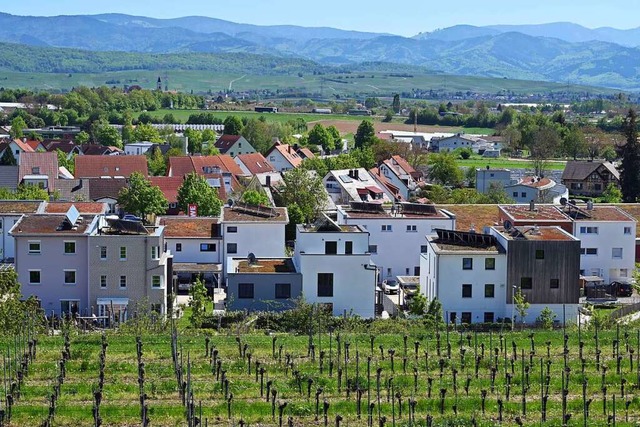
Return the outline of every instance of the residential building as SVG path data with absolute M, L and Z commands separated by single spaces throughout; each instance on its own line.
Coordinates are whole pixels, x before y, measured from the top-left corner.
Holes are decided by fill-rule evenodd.
M 369 247 L 368 251 L 371 255 L 371 259 L 379 268 L 379 281 L 401 275 L 420 275 L 420 254 L 426 250 L 426 243 L 425 236 L 434 235 L 436 229 L 455 229 L 456 221 L 455 216 L 448 212 L 437 208 L 433 205 L 409 203 L 400 203 L 387 207 L 380 204 L 372 203 L 353 202 L 348 205 L 337 206 L 337 223 L 341 225 L 360 226 L 369 232 Z
M 296 266 L 291 258 L 230 258 L 226 271 L 227 293 L 227 309 L 232 310 L 263 311 L 281 311 L 294 307 L 296 299 L 302 297 L 303 279 L 301 273 L 296 270 Z
M 47 190 L 50 193 L 55 192 L 55 185 L 59 174 L 58 165 L 58 158 L 56 152 L 26 152 L 22 154 L 18 177 L 19 183 L 30 185 L 35 185 Z
M 527 203 L 531 201 L 538 203 L 546 203 L 559 204 L 562 199 L 568 200 L 569 194 L 568 189 L 563 184 L 558 184 L 549 178 L 544 178 L 529 176 L 523 178 L 517 182 L 506 186 L 504 189 L 507 196 L 511 198 L 517 203 Z
M 601 196 L 610 183 L 619 188 L 620 186 L 620 174 L 614 165 L 607 161 L 568 161 L 563 172 L 561 180 L 562 184 L 569 188 L 571 195 L 579 196 L 594 197 Z
M 268 162 L 262 154 L 258 153 L 253 153 L 251 154 L 245 154 L 237 155 L 234 160 L 242 170 L 245 176 L 252 176 L 263 173 L 271 173 L 276 172 L 272 165 Z
M 498 220 L 499 224 L 507 228 L 514 226 L 557 226 L 569 233 L 573 233 L 573 225 L 571 219 L 559 210 L 554 205 L 543 205 L 532 202 L 528 204 L 512 205 L 498 205 Z
M 399 189 L 401 195 L 404 200 L 408 200 L 411 194 L 417 189 L 421 174 L 414 169 L 405 159 L 397 155 L 395 155 L 380 164 L 379 169 L 380 173 L 386 177 L 392 185 Z
M 99 177 L 80 180 L 82 184 L 88 184 L 89 190 L 89 200 L 97 202 L 106 203 L 108 206 L 108 213 L 117 213 L 117 205 L 119 192 L 127 185 L 127 178 L 123 178 Z
M 178 191 L 184 181 L 183 177 L 151 176 L 149 180 L 153 186 L 159 187 L 168 202 L 168 208 L 166 214 L 169 215 L 177 215 L 181 212 L 178 206 Z
M 362 167 L 357 169 L 333 170 L 328 172 L 323 179 L 324 186 L 330 197 L 335 204 L 347 204 L 351 202 L 369 202 L 390 203 L 394 200 L 393 195 L 386 187 L 378 185 L 377 181 Z
M 28 201 L 6 200 L 0 200 L 0 229 L 1 233 L 0 250 L 0 260 L 3 262 L 13 262 L 15 259 L 15 244 L 13 236 L 10 233 L 11 228 L 18 222 L 23 215 L 41 213 L 45 204 L 41 201 Z
M 477 168 L 476 171 L 476 189 L 479 193 L 486 194 L 493 188 L 498 188 L 503 190 L 511 184 L 511 171 L 508 169 L 491 169 L 488 165 L 485 169 Z
M 297 147 L 281 143 L 280 141 L 276 141 L 274 145 L 269 149 L 265 155 L 267 160 L 273 167 L 276 171 L 281 172 L 293 169 L 299 166 L 302 162 L 303 158 L 297 153 Z
M 129 155 L 146 155 L 156 144 L 151 142 L 145 141 L 130 143 L 124 145 L 124 154 Z
M 237 135 L 229 135 L 223 134 L 215 143 L 215 147 L 219 150 L 221 154 L 229 155 L 232 158 L 238 155 L 256 153 L 256 151 L 251 145 L 243 136 Z
M 21 164 L 21 158 L 23 153 L 32 153 L 36 151 L 24 141 L 20 139 L 8 139 L 10 140 L 5 140 L 1 146 L 0 159 L 4 153 L 4 151 L 8 149 L 12 154 L 16 161 L 17 166 Z
M 369 232 L 357 225 L 339 225 L 325 216 L 314 225 L 297 225 L 294 261 L 296 268 L 302 275 L 303 281 L 302 292 L 306 301 L 313 304 L 322 304 L 334 315 L 352 314 L 371 319 L 375 313 L 377 268 L 371 261 L 369 250 Z
M 431 140 L 432 144 L 436 143 L 439 152 L 448 152 L 453 151 L 459 148 L 468 148 L 473 150 L 474 145 L 478 142 L 480 138 L 473 136 L 459 133 L 452 136 L 445 137 L 436 139 L 438 141 Z
M 84 155 L 75 157 L 75 178 L 100 178 L 104 177 L 119 178 L 127 178 L 134 172 L 140 172 L 144 177 L 148 176 L 147 158 L 143 155 L 119 156 L 110 156 L 106 155 L 96 156 Z
M 243 171 L 234 161 L 229 155 L 216 155 L 214 156 L 188 156 L 170 157 L 167 176 L 172 177 L 183 177 L 190 173 L 195 173 L 204 177 L 211 186 L 217 189 L 220 200 L 227 200 L 233 192 L 240 188 L 238 177 L 244 175 Z

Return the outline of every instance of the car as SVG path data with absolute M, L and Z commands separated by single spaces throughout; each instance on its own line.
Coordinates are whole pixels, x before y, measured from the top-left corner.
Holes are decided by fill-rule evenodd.
M 616 296 L 621 297 L 630 297 L 633 293 L 633 289 L 632 284 L 624 282 L 616 281 L 612 281 L 609 286 L 609 293 Z
M 401 287 L 405 295 L 405 298 L 411 298 L 415 296 L 418 292 L 419 288 L 418 283 L 412 282 L 408 282 L 410 283 L 402 283 Z
M 127 214 L 122 217 L 123 220 L 132 221 L 136 221 L 141 222 L 142 220 L 142 218 L 132 214 Z
M 396 279 L 387 279 L 382 282 L 382 290 L 387 294 L 397 294 L 399 291 L 399 285 Z

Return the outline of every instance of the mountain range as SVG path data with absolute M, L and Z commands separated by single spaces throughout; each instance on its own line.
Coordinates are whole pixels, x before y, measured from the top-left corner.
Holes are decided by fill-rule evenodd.
M 179 59 L 185 54 L 226 54 L 237 53 L 263 55 L 279 63 L 312 61 L 320 65 L 352 66 L 365 62 L 382 62 L 424 67 L 441 73 L 478 76 L 549 81 L 636 90 L 640 89 L 640 29 L 620 30 L 609 28 L 590 29 L 571 23 L 556 23 L 536 25 L 499 25 L 480 27 L 460 25 L 414 36 L 409 38 L 391 34 L 350 31 L 331 28 L 313 28 L 287 25 L 263 26 L 235 23 L 218 19 L 194 16 L 172 19 L 159 19 L 119 14 L 85 15 L 44 17 L 18 16 L 0 13 L 0 42 L 39 47 L 34 71 L 83 72 L 64 64 L 67 57 L 84 61 L 94 72 L 114 69 L 103 55 L 98 67 L 89 65 L 98 52 L 128 52 L 129 64 L 136 59 L 134 53 L 144 53 L 137 69 L 153 66 L 153 59 L 171 69 L 171 61 L 181 64 L 186 61 Z M 16 61 L 3 56 L 0 60 L 0 70 L 24 71 Z M 196 69 L 200 66 L 196 56 L 189 56 L 189 69 Z M 49 66 L 38 70 L 39 64 Z M 75 49 L 67 51 L 58 48 Z

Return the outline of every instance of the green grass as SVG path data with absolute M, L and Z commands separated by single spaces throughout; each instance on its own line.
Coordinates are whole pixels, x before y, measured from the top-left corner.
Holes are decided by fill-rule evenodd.
M 377 402 L 375 370 L 381 368 L 383 382 L 393 376 L 394 390 L 402 395 L 403 415 L 397 422 L 400 426 L 408 425 L 407 399 L 413 396 L 417 399 L 416 416 L 423 426 L 427 414 L 434 416 L 435 425 L 469 425 L 473 416 L 481 426 L 497 425 L 497 399 L 504 400 L 504 425 L 515 425 L 515 417 L 521 417 L 526 425 L 540 425 L 540 363 L 547 360 L 546 342 L 550 341 L 551 376 L 547 426 L 560 426 L 563 359 L 563 331 L 533 331 L 495 333 L 441 332 L 439 351 L 436 337 L 418 322 L 377 321 L 370 326 L 354 321 L 352 329 L 341 331 L 341 343 L 350 342 L 350 357 L 345 368 L 344 353 L 338 358 L 336 332 L 330 346 L 328 334 L 315 335 L 316 361 L 307 356 L 308 337 L 277 333 L 276 358 L 272 354 L 272 337 L 260 331 L 243 333 L 183 330 L 178 340 L 184 364 L 191 360 L 192 383 L 196 405 L 202 404 L 202 414 L 209 425 L 237 425 L 241 418 L 251 425 L 278 425 L 271 417 L 271 404 L 260 398 L 260 384 L 255 379 L 255 360 L 260 361 L 278 392 L 277 400 L 289 403 L 284 415 L 294 417 L 296 425 L 314 425 L 315 403 L 313 395 L 318 386 L 324 389 L 323 397 L 329 402 L 329 424 L 335 426 L 334 417 L 339 413 L 344 419 L 342 425 L 365 426 L 367 416 L 357 419 L 355 391 L 347 398 L 345 388 L 346 378 L 355 380 L 358 368 L 360 385 L 365 389 L 362 405 L 366 415 L 367 358 L 371 357 L 371 400 Z M 604 380 L 608 388 L 607 415 L 612 414 L 612 394 L 616 395 L 616 425 L 630 426 L 640 422 L 640 400 L 632 385 L 637 384 L 638 330 L 622 328 L 617 336 L 616 331 L 599 332 L 598 339 L 602 364 L 608 367 Z M 139 425 L 137 370 L 134 335 L 109 331 L 103 404 L 101 410 L 103 425 L 116 426 Z M 71 356 L 55 416 L 54 426 L 91 426 L 92 389 L 97 382 L 100 339 L 98 334 L 72 333 Z M 146 376 L 145 391 L 149 397 L 150 419 L 153 426 L 186 426 L 171 360 L 169 332 L 145 332 L 142 338 Z M 573 416 L 569 426 L 582 426 L 582 379 L 588 379 L 587 398 L 594 398 L 588 425 L 606 425 L 607 416 L 602 413 L 601 373 L 596 370 L 596 344 L 594 331 L 577 331 L 574 326 L 569 332 L 567 363 L 570 368 L 568 410 Z M 62 344 L 62 337 L 40 337 L 37 357 L 30 369 L 14 409 L 11 426 L 39 425 L 46 415 L 46 400 L 51 391 Z M 212 372 L 210 361 L 205 354 L 205 335 L 210 336 L 229 378 L 232 401 L 232 421 L 227 420 L 227 406 L 220 383 Z M 521 414 L 522 366 L 530 368 L 526 417 Z M 391 425 L 392 407 L 384 387 L 381 392 L 381 412 Z M 248 374 L 248 360 L 239 356 L 237 335 L 252 355 L 252 371 Z M 615 338 L 620 341 L 621 370 L 618 374 L 612 343 Z M 439 388 L 447 388 L 444 415 L 439 413 Z M 487 390 L 486 415 L 480 412 L 480 390 Z M 529 366 L 530 332 L 534 334 L 535 352 L 533 364 Z M 579 341 L 584 341 L 585 375 L 579 357 Z M 512 375 L 510 398 L 506 398 L 506 373 Z M 303 393 L 299 393 L 293 370 L 300 372 Z M 620 381 L 623 377 L 627 381 L 624 400 L 620 395 Z M 629 422 L 625 422 L 624 402 L 630 399 Z M 319 366 L 319 351 L 326 352 L 322 375 Z M 307 378 L 313 379 L 310 400 L 306 396 Z M 516 344 L 517 357 L 511 369 L 512 343 Z M 453 368 L 458 371 L 457 394 L 453 387 Z M 338 389 L 338 364 L 343 370 L 342 387 Z M 491 388 L 491 367 L 497 368 L 495 385 Z M 413 367 L 418 371 L 417 392 L 414 392 Z M 432 397 L 427 399 L 428 377 L 432 379 Z M 393 373 L 388 349 L 395 349 Z M 293 368 L 284 366 L 286 354 L 291 356 Z M 334 364 L 333 376 L 328 375 L 330 357 Z M 474 359 L 481 356 L 477 378 Z M 470 381 L 468 397 L 463 387 L 468 377 Z M 375 337 L 373 353 L 370 348 L 370 333 Z M 420 342 L 418 354 L 414 350 L 414 341 Z M 283 347 L 281 360 L 277 355 L 279 345 Z M 403 337 L 407 333 L 407 348 L 405 353 Z M 499 358 L 490 357 L 496 347 Z M 451 355 L 447 355 L 447 341 L 451 346 Z M 8 344 L 0 340 L 0 349 Z M 378 426 L 376 406 L 374 422 Z M 444 365 L 441 377 L 440 359 Z M 630 353 L 633 357 L 633 369 L 629 357 Z M 406 356 L 406 372 L 402 367 Z
M 191 114 L 196 114 L 205 112 L 214 116 L 222 120 L 231 115 L 239 116 L 239 118 L 256 119 L 263 117 L 267 120 L 282 123 L 299 118 L 303 118 L 308 122 L 324 120 L 337 120 L 362 121 L 364 118 L 360 116 L 351 116 L 344 114 L 324 114 L 302 113 L 286 113 L 282 112 L 276 113 L 260 113 L 252 111 L 231 111 L 201 110 L 179 110 L 161 109 L 154 111 L 147 112 L 152 116 L 162 118 L 166 114 L 173 114 L 175 118 L 182 122 L 186 122 Z M 140 113 L 135 113 L 134 116 L 138 117 Z
M 479 158 L 471 158 L 466 160 L 462 159 L 457 159 L 457 164 L 461 167 L 483 168 L 488 165 L 492 168 L 523 169 L 532 169 L 531 162 L 525 160 L 521 161 L 502 158 L 495 159 L 493 158 Z M 564 170 L 566 162 L 562 161 L 552 161 L 548 163 L 548 169 L 553 170 Z

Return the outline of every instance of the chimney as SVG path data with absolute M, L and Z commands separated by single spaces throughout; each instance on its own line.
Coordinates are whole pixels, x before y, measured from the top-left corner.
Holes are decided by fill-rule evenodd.
M 531 200 L 529 205 L 529 209 L 531 212 L 535 211 L 535 201 L 533 200 Z
M 266 187 L 270 187 L 271 185 L 271 177 L 270 175 L 266 175 L 265 177 L 266 181 L 265 183 Z
M 184 146 L 184 153 L 187 157 L 188 155 L 188 143 L 189 139 L 186 135 L 184 138 L 185 139 Z
M 292 151 L 292 149 L 291 145 L 288 145 L 287 148 L 290 155 Z
M 358 169 L 354 169 L 354 177 L 355 179 L 359 179 L 359 171 Z
M 593 202 L 592 200 L 588 200 L 587 203 L 587 210 L 592 211 L 594 207 Z

